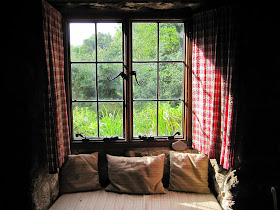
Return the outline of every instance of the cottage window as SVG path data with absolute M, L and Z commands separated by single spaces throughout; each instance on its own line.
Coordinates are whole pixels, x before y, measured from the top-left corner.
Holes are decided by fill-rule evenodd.
M 117 140 L 124 141 L 142 140 L 148 138 L 155 140 L 167 139 L 175 133 L 179 134 L 174 138 L 186 139 L 186 127 L 187 101 L 186 87 L 186 58 L 185 23 L 181 21 L 118 21 L 70 21 L 68 25 L 70 84 L 71 95 L 72 131 L 73 140 L 86 139 L 90 141 Z

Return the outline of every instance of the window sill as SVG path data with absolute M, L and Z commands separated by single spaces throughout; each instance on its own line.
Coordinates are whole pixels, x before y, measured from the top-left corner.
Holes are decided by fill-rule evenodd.
M 93 140 L 87 141 L 77 140 L 73 140 L 71 143 L 71 150 L 82 149 L 92 150 L 101 149 L 108 149 L 112 148 L 117 149 L 138 148 L 145 147 L 171 147 L 172 143 L 176 142 L 175 141 L 181 140 L 183 139 L 175 139 L 171 140 L 165 139 L 158 139 L 151 141 L 149 141 L 139 140 L 136 139 L 131 141 L 121 140 L 116 140 L 113 142 L 105 142 L 101 140 Z M 188 141 L 184 140 L 183 140 L 186 144 L 187 142 Z M 187 147 L 190 148 L 192 147 Z

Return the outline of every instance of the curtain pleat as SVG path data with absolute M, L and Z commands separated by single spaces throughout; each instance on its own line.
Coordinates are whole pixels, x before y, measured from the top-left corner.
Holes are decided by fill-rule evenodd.
M 61 14 L 45 1 L 43 1 L 43 28 L 45 48 L 47 79 L 47 85 L 45 119 L 45 132 L 47 155 L 50 173 L 56 173 L 58 168 L 61 167 L 65 157 L 70 154 L 70 143 L 68 121 L 64 75 L 64 49 L 63 42 L 62 19 Z
M 231 8 L 220 8 L 220 9 L 203 12 L 193 16 L 193 40 L 192 73 L 192 143 L 194 148 L 208 155 L 208 157 L 217 159 L 224 168 L 229 169 L 233 160 L 232 153 L 232 138 L 233 106 L 234 100 L 232 88 L 233 63 L 234 57 L 233 49 Z

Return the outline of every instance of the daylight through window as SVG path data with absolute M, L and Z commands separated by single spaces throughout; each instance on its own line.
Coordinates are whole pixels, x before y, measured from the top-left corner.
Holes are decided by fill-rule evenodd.
M 183 89 L 183 77 L 184 61 L 183 57 L 184 47 L 184 23 L 133 23 L 132 28 L 133 68 L 142 84 L 140 87 L 137 83 L 133 83 L 133 136 L 141 135 L 162 136 L 169 136 L 178 131 L 182 133 Z
M 81 134 L 93 140 L 106 137 L 117 136 L 121 139 L 127 139 L 125 130 L 126 116 L 126 104 L 130 104 L 133 108 L 129 115 L 133 118 L 131 124 L 134 140 L 140 135 L 152 136 L 156 138 L 165 138 L 179 131 L 183 139 L 184 111 L 184 80 L 185 70 L 184 23 L 174 22 L 132 22 L 130 26 L 132 31 L 131 44 L 126 45 L 123 37 L 128 36 L 124 31 L 124 23 L 80 22 L 70 22 L 69 27 L 70 53 L 72 112 L 73 138 L 76 138 L 76 134 Z M 131 58 L 131 69 L 127 67 L 124 58 Z M 131 77 L 132 84 L 129 89 L 126 79 L 127 75 Z M 125 90 L 130 91 L 133 98 L 128 99 Z M 133 46 L 131 50 L 126 50 L 126 46 Z M 123 77 L 119 76 L 115 80 L 111 80 L 121 73 Z M 132 56 L 124 55 L 128 52 L 132 52 Z

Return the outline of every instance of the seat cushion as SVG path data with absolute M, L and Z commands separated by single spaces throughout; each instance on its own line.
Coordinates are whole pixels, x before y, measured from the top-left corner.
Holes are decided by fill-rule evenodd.
M 107 192 L 103 190 L 97 191 L 65 194 L 59 197 L 49 210 L 62 210 L 60 209 L 74 210 L 78 209 L 81 210 L 92 209 L 96 210 L 100 209 L 105 210 L 119 209 L 126 210 L 153 210 L 157 209 L 164 210 L 182 210 L 191 209 L 220 210 L 222 209 L 213 194 L 201 194 L 193 193 L 175 192 L 169 191 L 165 194 L 140 195 L 124 194 L 120 194 L 111 192 Z

